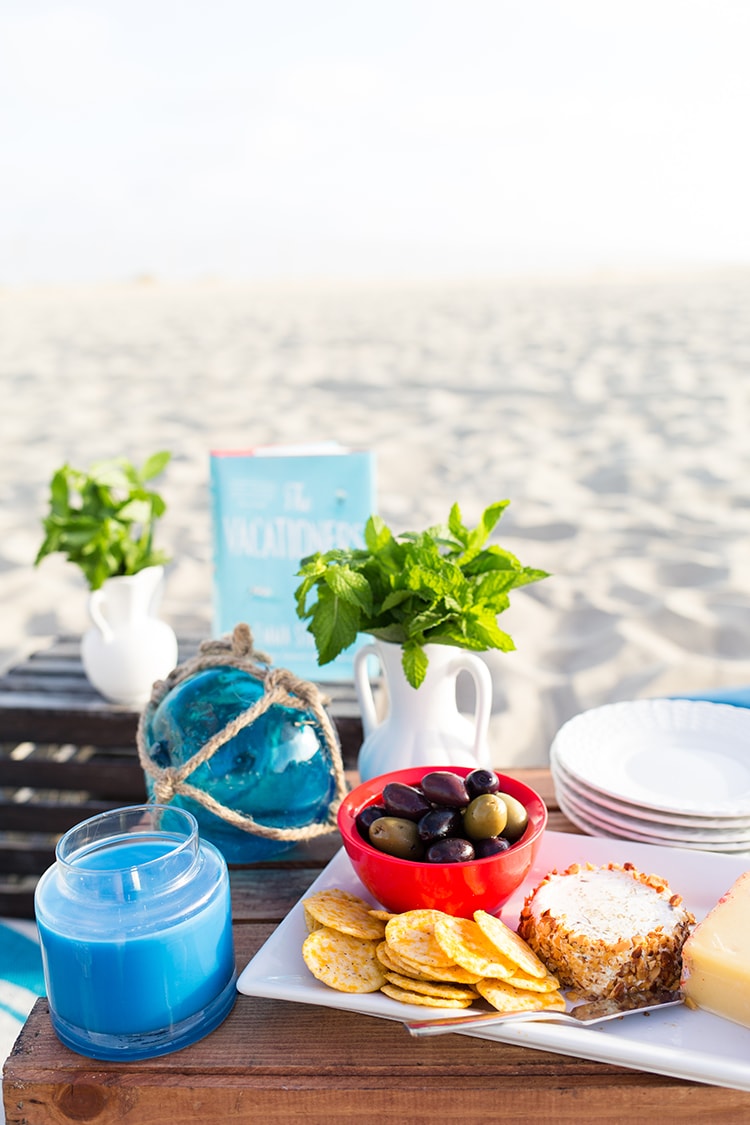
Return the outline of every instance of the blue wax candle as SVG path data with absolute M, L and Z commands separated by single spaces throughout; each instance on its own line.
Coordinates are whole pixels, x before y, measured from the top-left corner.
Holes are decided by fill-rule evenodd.
M 225 1018 L 236 996 L 228 871 L 221 852 L 198 837 L 196 819 L 182 810 L 151 805 L 117 810 L 83 823 L 60 839 L 55 865 L 39 880 L 35 904 L 52 1023 L 60 1039 L 73 1049 L 98 1059 L 145 1058 L 177 1049 L 203 1036 Z

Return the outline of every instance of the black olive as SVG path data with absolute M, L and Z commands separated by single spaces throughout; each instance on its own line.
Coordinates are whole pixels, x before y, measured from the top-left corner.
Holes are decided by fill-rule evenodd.
M 435 808 L 426 813 L 418 822 L 418 832 L 420 839 L 426 843 L 451 836 L 458 836 L 462 835 L 463 819 L 461 813 L 458 809 L 444 808 Z
M 418 821 L 431 807 L 430 801 L 415 787 L 401 782 L 390 782 L 383 788 L 382 801 L 385 806 L 389 816 Z
M 508 840 L 501 836 L 479 839 L 474 841 L 474 849 L 476 858 L 482 858 L 501 853 L 509 848 L 510 844 Z
M 480 768 L 472 771 L 465 779 L 465 784 L 469 795 L 472 799 L 484 793 L 494 793 L 498 791 L 500 786 L 499 777 L 492 771 Z
M 470 799 L 462 777 L 450 771 L 434 771 L 425 775 L 421 781 L 421 788 L 426 798 L 434 804 L 454 808 L 462 808 L 468 805 Z
M 469 861 L 475 858 L 474 846 L 467 840 L 462 838 L 451 837 L 436 841 L 429 845 L 425 853 L 425 859 L 432 863 L 456 863 Z
M 355 819 L 356 826 L 360 834 L 365 840 L 369 840 L 369 830 L 370 826 L 375 820 L 387 815 L 385 807 L 381 805 L 370 805 L 361 810 Z

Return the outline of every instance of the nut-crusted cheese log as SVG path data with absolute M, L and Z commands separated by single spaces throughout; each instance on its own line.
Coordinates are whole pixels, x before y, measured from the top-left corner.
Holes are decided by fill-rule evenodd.
M 630 994 L 671 992 L 679 988 L 682 948 L 695 920 L 663 878 L 639 872 L 632 864 L 596 866 L 574 864 L 562 873 L 550 872 L 526 899 L 517 931 L 566 988 L 583 998 L 620 998 Z

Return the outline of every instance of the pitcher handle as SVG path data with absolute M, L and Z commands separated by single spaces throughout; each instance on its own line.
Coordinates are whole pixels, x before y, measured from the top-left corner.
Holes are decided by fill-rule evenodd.
M 378 726 L 378 720 L 373 692 L 368 673 L 367 660 L 370 655 L 378 656 L 378 647 L 373 643 L 368 643 L 359 648 L 354 656 L 353 665 L 353 672 L 355 687 L 361 712 L 361 716 L 364 735 L 366 736 Z
M 492 678 L 488 666 L 476 654 L 460 651 L 450 663 L 451 672 L 467 671 L 474 681 L 476 692 L 476 701 L 474 715 L 474 734 L 473 753 L 479 765 L 485 768 L 490 768 L 487 740 L 492 706 Z
M 91 592 L 88 601 L 88 607 L 89 615 L 93 623 L 100 631 L 105 641 L 110 642 L 113 638 L 113 633 L 102 611 L 102 607 L 104 602 L 104 593 L 100 588 Z

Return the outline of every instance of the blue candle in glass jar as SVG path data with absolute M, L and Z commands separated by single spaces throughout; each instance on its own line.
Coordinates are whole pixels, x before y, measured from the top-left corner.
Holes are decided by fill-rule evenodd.
M 211 844 L 200 839 L 196 819 L 186 810 L 156 805 L 144 805 L 110 811 L 86 821 L 66 833 L 57 844 L 55 864 L 42 876 L 36 890 L 35 905 L 51 1019 L 55 1032 L 66 1046 L 89 1057 L 106 1060 L 146 1058 L 176 1050 L 203 1037 L 227 1016 L 237 995 L 228 870 L 222 854 Z

